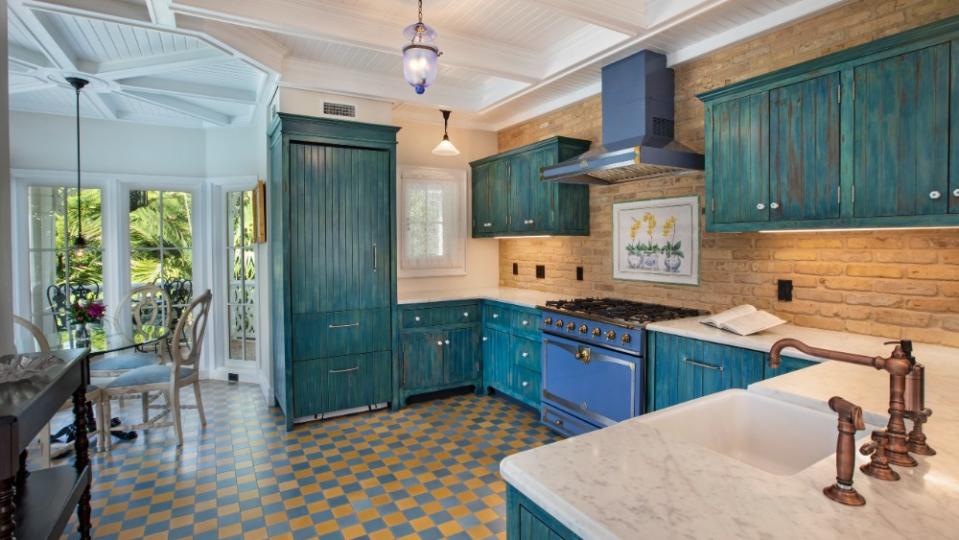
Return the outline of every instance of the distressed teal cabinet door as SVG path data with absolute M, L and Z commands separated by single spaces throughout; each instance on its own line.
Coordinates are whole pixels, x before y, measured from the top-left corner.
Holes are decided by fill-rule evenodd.
M 493 162 L 490 169 L 490 180 L 488 184 L 489 218 L 492 224 L 488 231 L 494 234 L 502 234 L 509 231 L 510 200 L 510 179 L 509 175 L 510 167 L 509 161 L 504 159 Z
M 529 230 L 530 188 L 530 168 L 531 164 L 529 154 L 524 153 L 512 157 L 508 159 L 509 173 L 509 232 L 525 232 Z
M 292 312 L 296 314 L 389 307 L 391 269 L 389 261 L 390 245 L 389 221 L 382 218 L 390 214 L 389 185 L 381 180 L 389 174 L 389 153 L 382 151 L 291 142 L 289 150 L 290 215 L 291 229 L 298 232 L 290 241 L 291 293 Z
M 959 39 L 951 42 L 952 57 L 951 68 L 951 83 L 950 146 L 950 160 L 949 212 L 954 213 L 959 213 Z
M 479 351 L 478 332 L 473 328 L 458 328 L 445 331 L 446 336 L 444 340 L 444 361 L 446 368 L 448 383 L 463 382 L 470 381 L 476 378 L 478 371 L 478 355 Z
M 938 45 L 878 60 L 855 68 L 855 115 L 854 210 L 857 217 L 912 216 L 947 213 L 949 202 L 949 135 L 950 43 Z
M 416 332 L 404 332 L 401 337 L 402 358 L 401 356 L 402 382 L 403 387 L 409 389 L 431 388 L 445 384 L 445 374 L 443 358 L 443 342 L 446 336 L 444 332 L 414 331 Z
M 552 147 L 534 151 L 530 153 L 530 160 L 528 184 L 529 188 L 529 205 L 527 230 L 537 231 L 548 230 L 554 227 L 555 217 L 554 211 L 558 187 L 556 183 L 541 181 L 540 176 L 541 168 L 552 165 L 556 163 L 557 153 Z
M 769 105 L 768 92 L 760 93 L 713 104 L 711 108 L 709 134 L 707 138 L 706 160 L 706 174 L 710 181 L 710 192 L 712 196 L 711 221 L 718 223 L 764 222 L 769 220 L 769 188 L 768 143 Z
M 492 234 L 494 224 L 491 205 L 491 175 L 492 164 L 487 163 L 475 166 L 472 170 L 472 214 L 473 236 L 484 236 Z
M 840 217 L 839 189 L 840 185 L 840 75 L 838 72 L 771 90 L 769 96 L 770 220 L 833 219 Z
M 483 353 L 483 378 L 485 387 L 510 388 L 511 376 L 510 337 L 508 333 L 486 327 L 483 331 L 482 349 Z

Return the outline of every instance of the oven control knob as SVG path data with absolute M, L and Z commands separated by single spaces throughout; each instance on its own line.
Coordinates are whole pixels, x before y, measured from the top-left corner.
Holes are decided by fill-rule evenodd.
M 625 334 L 621 336 L 621 342 L 624 344 L 629 344 L 631 341 L 631 337 L 629 334 Z
M 601 330 L 599 327 L 595 327 L 592 331 L 592 335 L 595 337 L 599 337 L 601 334 Z
M 616 335 L 616 334 L 614 330 L 610 330 L 606 331 L 605 336 L 607 340 L 611 340 L 615 339 Z
M 560 319 L 559 319 L 555 322 L 555 326 L 560 329 L 563 325 L 563 321 Z
M 583 324 L 578 329 L 580 333 L 585 334 L 587 333 L 588 329 L 587 325 Z
M 552 323 L 552 318 L 550 317 L 546 317 L 543 321 L 545 325 L 551 325 Z
M 569 322 L 568 324 L 567 322 L 566 329 L 568 331 L 573 331 L 575 328 L 575 323 L 571 322 Z

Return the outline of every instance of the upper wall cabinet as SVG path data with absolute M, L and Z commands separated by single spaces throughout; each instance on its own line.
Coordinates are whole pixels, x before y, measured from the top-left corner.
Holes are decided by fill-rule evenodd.
M 556 137 L 472 162 L 472 237 L 535 235 L 589 235 L 588 186 L 547 182 L 541 180 L 541 168 L 578 156 L 589 148 L 590 141 L 560 137 Z
M 953 18 L 699 95 L 705 103 L 707 231 L 743 231 L 851 227 L 959 226 L 959 18 Z

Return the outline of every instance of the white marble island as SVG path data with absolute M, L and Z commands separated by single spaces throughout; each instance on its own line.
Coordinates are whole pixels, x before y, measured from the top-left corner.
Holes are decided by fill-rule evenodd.
M 932 457 L 916 456 L 920 465 L 913 469 L 895 467 L 902 475 L 900 482 L 882 482 L 858 472 L 858 465 L 869 460 L 859 455 L 854 484 L 868 502 L 861 508 L 842 506 L 822 496 L 821 489 L 835 480 L 835 458 L 831 455 L 792 476 L 778 476 L 698 445 L 681 442 L 645 424 L 641 416 L 615 426 L 512 456 L 500 463 L 503 479 L 577 535 L 586 538 L 886 538 L 956 538 L 959 533 L 959 389 L 959 350 L 916 344 L 916 356 L 926 367 L 926 405 L 935 411 L 926 428 L 930 444 L 939 454 Z M 888 375 L 870 368 L 834 362 L 827 362 L 750 386 L 750 391 L 827 412 L 826 400 L 837 394 L 863 407 L 868 423 L 885 423 L 888 400 Z M 795 330 L 796 338 L 809 338 L 812 345 L 866 354 L 888 354 L 893 347 L 882 345 L 879 338 Z M 762 350 L 764 345 L 753 343 L 753 349 Z

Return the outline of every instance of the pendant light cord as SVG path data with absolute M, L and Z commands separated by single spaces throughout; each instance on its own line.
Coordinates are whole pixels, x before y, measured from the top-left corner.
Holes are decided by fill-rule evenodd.
M 81 197 L 81 155 L 80 132 L 80 96 L 81 90 L 78 86 L 76 89 L 76 135 L 77 157 L 77 221 L 78 231 L 77 238 L 82 238 L 82 220 Z
M 418 19 L 419 23 L 422 23 L 423 18 L 422 11 L 422 0 L 419 0 L 418 5 Z

